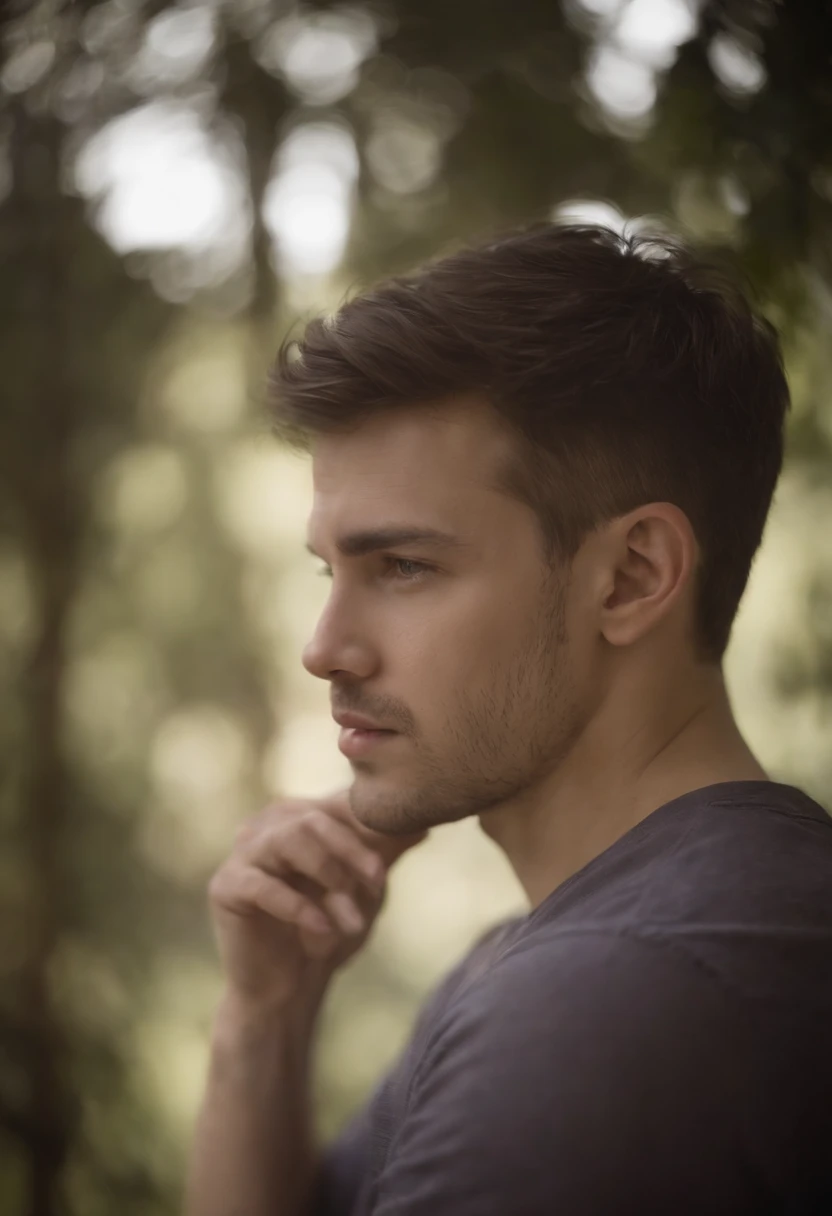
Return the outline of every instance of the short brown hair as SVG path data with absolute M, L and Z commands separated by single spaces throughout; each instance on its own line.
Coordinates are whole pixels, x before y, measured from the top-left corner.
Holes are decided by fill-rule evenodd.
M 370 414 L 474 391 L 483 394 L 517 435 L 516 457 L 498 478 L 502 489 L 531 506 L 540 520 L 547 561 L 570 560 L 592 528 L 651 501 L 671 501 L 687 513 L 702 552 L 696 587 L 699 655 L 720 662 L 762 533 L 783 458 L 783 430 L 790 399 L 777 332 L 750 304 L 733 276 L 674 237 L 641 234 L 623 235 L 603 226 L 547 223 L 529 225 L 431 262 L 414 274 L 392 278 L 346 302 L 333 317 L 311 320 L 300 342 L 284 339 L 269 379 L 273 431 L 287 443 L 308 450 L 313 435 L 350 430 Z

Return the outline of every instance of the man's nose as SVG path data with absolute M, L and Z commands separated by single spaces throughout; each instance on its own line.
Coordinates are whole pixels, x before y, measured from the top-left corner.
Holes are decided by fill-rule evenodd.
M 317 632 L 304 648 L 302 654 L 302 663 L 306 670 L 312 675 L 322 679 L 328 679 L 332 663 L 332 648 L 327 646 Z
M 372 673 L 374 661 L 371 648 L 366 640 L 359 636 L 353 623 L 349 624 L 327 609 L 318 622 L 313 636 L 303 649 L 302 660 L 305 669 L 314 676 L 328 680 L 341 673 L 346 673 L 355 677 L 365 678 Z

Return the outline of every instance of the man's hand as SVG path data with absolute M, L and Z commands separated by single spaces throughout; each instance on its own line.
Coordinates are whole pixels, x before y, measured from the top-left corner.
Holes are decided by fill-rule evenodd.
M 233 850 L 209 882 L 209 900 L 229 995 L 245 1003 L 280 1008 L 321 990 L 334 972 L 362 948 L 383 904 L 388 870 L 399 856 L 426 838 L 428 830 L 404 836 L 388 836 L 361 825 L 350 810 L 346 790 L 323 799 L 284 799 L 271 804 L 245 822 L 237 834 Z

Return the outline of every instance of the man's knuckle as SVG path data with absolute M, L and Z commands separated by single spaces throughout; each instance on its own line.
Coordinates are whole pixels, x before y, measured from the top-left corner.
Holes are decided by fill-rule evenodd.
M 326 813 L 316 806 L 309 806 L 302 814 L 299 820 L 299 824 L 305 832 L 318 836 L 324 834 L 326 830 L 326 822 L 327 818 Z
M 254 867 L 247 867 L 242 873 L 238 880 L 238 885 L 241 896 L 248 902 L 256 902 L 262 889 L 263 881 L 263 875 L 261 871 Z

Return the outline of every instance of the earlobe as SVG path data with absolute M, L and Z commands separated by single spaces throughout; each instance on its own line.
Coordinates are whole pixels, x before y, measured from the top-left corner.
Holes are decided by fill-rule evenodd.
M 612 589 L 604 601 L 602 609 L 602 632 L 608 643 L 618 646 L 630 645 L 641 639 L 661 622 L 678 613 L 689 592 L 696 555 L 695 535 L 687 517 L 675 504 L 658 503 L 646 505 L 613 522 L 610 535 L 612 542 L 610 552 Z

